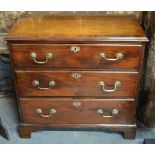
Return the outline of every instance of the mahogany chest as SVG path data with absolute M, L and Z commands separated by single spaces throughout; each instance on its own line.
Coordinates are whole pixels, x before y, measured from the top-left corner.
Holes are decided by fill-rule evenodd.
M 21 123 L 19 125 L 18 129 L 20 137 L 27 138 L 31 136 L 31 132 L 50 129 L 59 130 L 76 128 L 79 129 L 91 128 L 115 131 L 119 131 L 123 133 L 124 137 L 130 139 L 135 138 L 136 128 L 136 111 L 143 60 L 145 43 L 148 41 L 141 27 L 135 18 L 131 16 L 117 16 L 87 15 L 33 15 L 20 18 L 14 25 L 6 39 L 10 47 L 14 79 Z

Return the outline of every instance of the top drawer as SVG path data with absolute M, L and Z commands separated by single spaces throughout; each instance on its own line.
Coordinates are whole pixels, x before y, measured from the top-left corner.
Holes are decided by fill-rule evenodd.
M 57 68 L 90 69 L 138 69 L 139 67 L 139 63 L 140 55 L 142 47 L 141 45 L 129 45 L 103 44 L 49 44 L 11 44 L 13 62 L 16 68 L 34 67 L 35 68 L 40 67 L 45 68 L 43 67 Z

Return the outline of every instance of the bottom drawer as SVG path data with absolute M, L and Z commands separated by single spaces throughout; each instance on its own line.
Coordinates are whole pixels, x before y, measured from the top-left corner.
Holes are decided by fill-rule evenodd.
M 21 98 L 20 101 L 20 105 L 22 117 L 22 121 L 25 123 L 40 124 L 132 124 L 134 120 L 134 106 L 135 108 L 134 100 L 112 99 L 59 99 L 31 98 Z

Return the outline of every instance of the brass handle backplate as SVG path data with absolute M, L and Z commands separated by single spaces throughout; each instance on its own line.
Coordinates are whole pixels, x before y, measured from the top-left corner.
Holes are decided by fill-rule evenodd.
M 71 51 L 74 53 L 76 53 L 80 51 L 80 47 L 75 46 L 71 46 Z
M 40 87 L 40 82 L 38 80 L 34 80 L 32 83 L 34 87 L 36 87 L 40 90 L 47 90 L 55 86 L 56 85 L 55 81 L 50 81 L 48 82 L 48 86 L 49 87 L 45 88 Z
M 102 117 L 104 117 L 109 118 L 119 114 L 119 113 L 118 109 L 113 109 L 109 115 L 104 114 L 106 113 L 104 109 L 99 109 L 95 112 Z
M 102 87 L 103 91 L 109 93 L 114 92 L 118 89 L 117 88 L 121 86 L 121 82 L 119 81 L 115 81 L 114 85 L 114 89 L 105 89 L 105 82 L 101 81 L 97 84 L 101 87 Z
M 48 114 L 43 114 L 43 110 L 39 108 L 40 109 L 36 109 L 36 113 L 42 117 L 44 118 L 48 118 L 55 114 L 56 112 L 56 110 L 55 109 L 51 109 L 49 110 L 49 114 L 47 115 Z
M 115 56 L 117 58 L 107 58 L 105 53 L 100 53 L 100 56 L 99 54 L 100 59 L 103 59 L 107 61 L 117 61 L 123 59 L 124 55 L 121 53 L 116 53 Z
M 37 56 L 38 55 L 34 52 L 31 52 L 30 55 L 30 59 L 32 60 L 37 64 L 44 64 L 48 62 L 48 60 L 52 59 L 53 56 L 52 53 L 48 53 L 46 54 L 45 59 L 44 61 L 40 61 L 36 60 Z

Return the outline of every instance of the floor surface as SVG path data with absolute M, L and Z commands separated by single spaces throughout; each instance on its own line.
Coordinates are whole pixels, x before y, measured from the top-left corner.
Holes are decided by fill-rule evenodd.
M 10 141 L 6 140 L 0 136 L 0 144 L 6 143 L 17 144 L 17 143 L 22 144 L 142 144 L 144 140 L 144 138 L 155 138 L 155 129 L 138 129 L 137 132 L 136 139 L 134 140 L 124 140 L 121 135 L 122 134 L 116 133 L 109 133 L 98 131 L 48 131 L 36 132 L 32 133 L 32 135 L 31 139 L 22 139 L 19 137 L 17 132 L 18 118 L 17 112 L 15 99 L 11 98 L 0 98 L 0 116 L 3 122 L 8 130 L 10 137 Z

